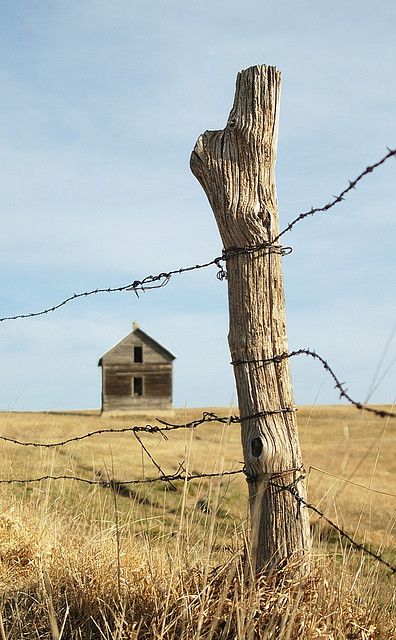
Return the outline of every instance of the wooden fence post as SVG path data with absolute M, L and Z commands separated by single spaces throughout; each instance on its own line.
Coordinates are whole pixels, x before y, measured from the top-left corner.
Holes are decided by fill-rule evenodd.
M 297 557 L 300 575 L 306 571 L 310 539 L 308 514 L 288 488 L 306 500 L 306 490 L 295 417 L 288 360 L 264 362 L 287 351 L 283 282 L 281 263 L 281 249 L 275 244 L 250 253 L 234 250 L 272 242 L 279 233 L 279 226 L 274 171 L 276 152 L 281 73 L 275 68 L 262 65 L 249 68 L 238 73 L 234 103 L 225 128 L 220 131 L 207 131 L 199 137 L 191 156 L 191 170 L 204 189 L 215 215 L 226 256 L 229 304 L 229 345 L 234 367 L 240 414 L 244 459 L 249 489 L 252 563 L 255 570 L 277 571 L 292 557 Z M 258 414 L 262 416 L 243 419 Z

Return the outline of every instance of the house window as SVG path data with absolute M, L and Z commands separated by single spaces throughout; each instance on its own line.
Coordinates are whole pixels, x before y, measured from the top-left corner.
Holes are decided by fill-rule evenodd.
M 133 380 L 133 396 L 138 397 L 142 396 L 143 394 L 143 378 L 141 377 L 134 377 Z
M 135 363 L 139 363 L 143 362 L 143 351 L 142 346 L 134 346 L 134 361 Z

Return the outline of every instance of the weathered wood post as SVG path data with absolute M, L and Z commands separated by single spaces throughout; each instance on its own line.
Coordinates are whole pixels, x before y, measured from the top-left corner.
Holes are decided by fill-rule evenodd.
M 255 569 L 278 570 L 292 557 L 301 558 L 300 573 L 304 573 L 310 544 L 310 536 L 307 510 L 300 506 L 294 495 L 282 486 L 291 488 L 306 500 L 306 491 L 295 417 L 288 360 L 273 361 L 273 357 L 287 351 L 283 282 L 281 263 L 281 248 L 275 243 L 269 246 L 279 233 L 279 227 L 274 170 L 276 153 L 281 75 L 276 68 L 262 65 L 249 68 L 238 73 L 234 103 L 225 128 L 220 131 L 207 131 L 199 137 L 191 156 L 191 170 L 202 186 L 213 209 L 225 250 L 227 269 L 229 305 L 229 345 L 234 366 L 239 405 L 245 466 L 248 480 L 251 521 L 252 562 Z M 261 249 L 248 252 L 235 250 L 255 247 L 261 245 Z M 261 413 L 258 417 L 244 419 Z

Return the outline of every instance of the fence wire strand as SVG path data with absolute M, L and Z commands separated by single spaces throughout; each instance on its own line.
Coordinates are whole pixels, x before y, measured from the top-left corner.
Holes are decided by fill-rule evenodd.
M 332 378 L 339 392 L 340 398 L 345 400 L 360 410 L 368 412 L 382 418 L 392 418 L 396 417 L 396 413 L 385 410 L 375 408 L 364 404 L 353 399 L 349 394 L 343 383 L 339 380 L 335 373 L 326 360 L 320 355 L 313 350 L 307 348 L 303 348 L 293 351 L 284 353 L 268 358 L 258 359 L 256 358 L 232 361 L 232 365 L 246 365 L 255 364 L 265 366 L 272 364 L 280 364 L 283 360 L 302 355 L 308 356 L 320 362 L 324 368 Z
M 94 480 L 65 474 L 63 475 L 46 475 L 34 478 L 22 479 L 0 479 L 0 484 L 31 484 L 49 481 L 69 480 L 87 484 L 91 486 L 96 486 L 115 489 L 124 487 L 128 485 L 135 485 L 152 484 L 160 482 L 171 484 L 176 481 L 188 482 L 198 479 L 213 479 L 246 474 L 245 468 L 214 473 L 202 473 L 190 474 L 185 471 L 184 467 L 184 463 L 181 463 L 178 470 L 173 474 L 159 476 L 150 478 L 121 481 L 109 480 Z M 388 568 L 392 574 L 396 574 L 396 567 L 380 555 L 374 552 L 362 543 L 358 542 L 314 505 L 303 499 L 299 494 L 296 485 L 299 479 L 304 476 L 300 476 L 289 485 L 279 485 L 272 480 L 268 481 L 268 485 L 280 491 L 288 491 L 296 500 L 301 505 L 307 508 L 315 513 L 326 522 L 344 538 L 348 540 L 352 547 L 362 552 Z M 278 472 L 272 477 L 280 477 L 282 474 Z M 286 473 L 291 473 L 288 469 Z M 251 481 L 252 477 L 247 479 Z
M 322 511 L 301 497 L 298 492 L 293 483 L 287 486 L 276 485 L 275 483 L 270 483 L 275 487 L 281 490 L 286 490 L 290 492 L 299 504 L 304 506 L 318 515 L 323 520 L 329 524 L 334 530 L 338 532 L 340 536 L 346 539 L 356 550 L 361 551 L 373 559 L 387 567 L 393 575 L 396 573 L 396 566 L 391 564 L 390 562 L 385 559 L 381 555 L 374 552 L 362 543 L 358 542 L 349 534 L 333 521 Z
M 239 424 L 256 419 L 264 418 L 271 415 L 296 412 L 298 408 L 292 407 L 285 408 L 258 412 L 242 417 L 236 415 L 220 416 L 213 412 L 203 412 L 202 417 L 183 423 L 173 423 L 156 417 L 157 424 L 136 425 L 123 427 L 104 427 L 80 435 L 67 438 L 63 440 L 52 442 L 24 441 L 1 434 L 0 441 L 6 442 L 20 446 L 40 448 L 51 448 L 62 447 L 72 443 L 78 442 L 103 434 L 118 435 L 132 433 L 141 443 L 138 433 L 159 434 L 167 440 L 167 432 L 183 429 L 194 429 L 204 424 L 217 423 L 228 425 Z M 342 390 L 342 395 L 347 401 L 358 409 L 370 412 L 379 417 L 395 418 L 396 414 L 385 410 L 374 408 L 352 400 L 343 388 L 325 360 L 315 352 L 303 349 L 298 351 L 282 354 L 269 359 L 236 361 L 232 364 L 263 364 L 278 363 L 287 358 L 302 354 L 309 355 L 321 361 L 337 382 L 336 386 Z
M 203 412 L 202 417 L 188 422 L 180 423 L 172 423 L 156 417 L 156 421 L 160 424 L 154 425 L 137 425 L 124 427 L 102 428 L 77 436 L 54 442 L 21 441 L 4 435 L 0 435 L 0 441 L 8 442 L 16 445 L 43 448 L 48 448 L 61 447 L 71 443 L 78 442 L 99 435 L 133 433 L 135 436 L 140 433 L 155 434 L 160 434 L 167 440 L 167 432 L 183 429 L 194 429 L 199 426 L 206 423 L 239 424 L 245 421 L 285 412 L 295 412 L 296 408 L 262 411 L 256 413 L 242 418 L 236 415 L 226 416 L 220 416 L 212 412 Z
M 366 167 L 354 180 L 350 180 L 348 186 L 339 195 L 333 196 L 333 200 L 330 201 L 325 205 L 321 207 L 311 208 L 311 210 L 300 214 L 283 229 L 273 242 L 277 242 L 281 237 L 292 229 L 299 222 L 308 217 L 321 212 L 326 212 L 330 209 L 344 200 L 346 195 L 352 190 L 355 189 L 357 184 L 366 176 L 372 173 L 377 168 L 386 162 L 390 158 L 396 156 L 396 149 L 393 150 L 388 147 L 388 153 L 375 163 Z
M 274 252 L 286 255 L 291 252 L 291 247 L 282 247 L 276 244 L 281 237 L 293 228 L 296 224 L 309 216 L 322 212 L 326 212 L 344 200 L 345 196 L 366 176 L 370 174 L 390 158 L 396 156 L 396 149 L 388 148 L 388 152 L 378 161 L 368 166 L 353 180 L 349 181 L 349 185 L 329 202 L 321 207 L 312 208 L 308 211 L 301 213 L 276 237 L 270 243 L 264 242 L 252 246 L 238 247 L 223 251 L 222 255 L 203 263 L 163 272 L 156 275 L 148 275 L 142 279 L 136 279 L 128 284 L 112 287 L 98 288 L 70 295 L 59 303 L 39 311 L 18 314 L 0 317 L 0 322 L 29 318 L 45 315 L 54 312 L 69 303 L 78 299 L 102 293 L 127 292 L 134 292 L 138 297 L 140 292 L 152 289 L 162 288 L 167 285 L 173 276 L 193 271 L 207 268 L 211 266 L 217 266 L 219 270 L 218 274 L 220 281 L 227 276 L 222 264 L 235 255 L 249 254 L 266 250 L 269 254 Z
M 101 486 L 106 488 L 110 486 L 120 487 L 128 485 L 134 485 L 151 484 L 159 482 L 169 483 L 175 481 L 182 481 L 187 482 L 198 479 L 213 478 L 220 478 L 224 476 L 233 476 L 243 473 L 243 469 L 226 471 L 215 473 L 202 473 L 190 474 L 185 472 L 184 467 L 184 462 L 179 466 L 179 470 L 173 474 L 164 474 L 160 476 L 141 479 L 134 479 L 119 481 L 104 479 L 91 479 L 67 474 L 55 475 L 48 474 L 34 478 L 18 478 L 0 479 L 0 484 L 6 485 L 19 484 L 30 484 L 48 481 L 69 480 L 84 483 L 93 486 Z
M 388 492 L 371 487 L 351 480 L 342 476 L 333 473 L 315 466 L 314 465 L 310 465 L 308 474 L 312 470 L 317 471 L 317 472 L 334 478 L 339 481 L 344 483 L 353 485 L 372 493 L 375 493 L 389 497 L 396 498 L 396 494 L 394 493 Z

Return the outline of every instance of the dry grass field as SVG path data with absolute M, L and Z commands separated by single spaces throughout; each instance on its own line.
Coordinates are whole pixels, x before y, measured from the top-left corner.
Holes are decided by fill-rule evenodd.
M 69 480 L 5 484 L 0 485 L 0 639 L 149 639 L 305 639 L 317 638 L 365 640 L 395 637 L 394 580 L 387 569 L 351 547 L 313 513 L 314 558 L 310 579 L 295 585 L 288 575 L 276 579 L 244 580 L 242 562 L 248 531 L 245 482 L 242 475 L 169 484 L 122 485 L 116 493 L 109 487 L 87 485 Z M 309 477 L 309 499 L 354 537 L 395 564 L 395 513 L 396 497 L 395 430 L 391 420 L 380 419 L 350 407 L 301 407 L 297 415 L 305 464 Z M 21 479 L 52 475 L 76 475 L 89 479 L 113 479 L 119 482 L 158 476 L 158 469 L 132 433 L 100 435 L 53 449 L 25 447 L 2 441 L 1 479 Z M 241 468 L 240 426 L 211 423 L 194 429 L 170 432 L 167 439 L 157 434 L 140 436 L 149 453 L 165 474 L 175 473 L 181 464 L 191 473 L 208 473 Z M 0 413 L 0 434 L 24 441 L 57 441 L 101 428 L 114 428 L 155 422 L 153 416 L 104 419 L 94 412 L 68 413 Z M 171 421 L 182 423 L 202 415 L 202 409 L 178 409 Z M 216 409 L 220 416 L 236 410 Z

